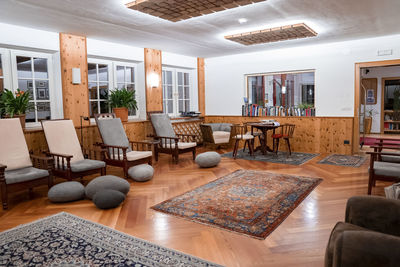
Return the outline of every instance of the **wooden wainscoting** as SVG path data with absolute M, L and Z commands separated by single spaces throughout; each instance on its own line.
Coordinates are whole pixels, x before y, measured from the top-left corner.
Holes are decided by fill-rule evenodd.
M 274 119 L 282 124 L 287 123 L 295 124 L 296 126 L 293 139 L 291 143 L 293 151 L 301 152 L 320 153 L 334 153 L 350 155 L 354 152 L 352 151 L 353 125 L 353 117 L 253 117 L 231 116 L 206 116 L 205 119 L 206 123 L 213 123 L 226 122 L 239 124 L 245 122 L 257 122 L 263 119 Z M 286 150 L 286 144 L 281 144 L 279 149 Z M 269 144 L 272 144 L 272 140 L 269 135 L 268 140 Z M 350 141 L 350 144 L 344 144 L 345 140 Z

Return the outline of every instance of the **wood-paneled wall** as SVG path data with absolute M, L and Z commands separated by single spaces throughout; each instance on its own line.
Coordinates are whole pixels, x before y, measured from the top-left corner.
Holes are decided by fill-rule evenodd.
M 162 78 L 162 51 L 158 50 L 146 48 L 144 50 L 145 75 L 146 91 L 146 108 L 147 112 L 156 112 L 163 111 L 163 101 Z M 152 87 L 149 78 L 154 74 L 158 75 L 159 83 L 157 87 Z
M 294 133 L 294 137 L 291 143 L 293 151 L 301 152 L 320 153 L 334 153 L 352 155 L 353 122 L 353 118 L 349 117 L 268 117 L 268 119 L 274 119 L 282 124 L 287 123 L 295 124 L 296 128 Z M 267 117 L 253 117 L 231 116 L 206 116 L 205 121 L 209 123 L 218 122 L 224 122 L 240 124 L 246 122 L 257 122 Z M 273 144 L 270 135 L 268 139 L 269 144 Z M 287 146 L 284 144 L 279 146 L 284 150 Z M 346 140 L 350 141 L 350 144 L 344 144 L 345 139 Z
M 64 118 L 68 118 L 73 120 L 75 126 L 80 125 L 80 116 L 89 116 L 89 104 L 88 85 L 87 50 L 86 37 L 78 36 L 64 33 L 60 33 L 60 48 L 61 70 L 62 81 L 63 105 Z M 72 84 L 72 68 L 80 68 L 81 72 L 81 84 Z
M 198 58 L 197 61 L 198 84 L 198 103 L 199 111 L 201 112 L 202 116 L 205 116 L 206 115 L 205 104 L 205 63 L 204 58 Z

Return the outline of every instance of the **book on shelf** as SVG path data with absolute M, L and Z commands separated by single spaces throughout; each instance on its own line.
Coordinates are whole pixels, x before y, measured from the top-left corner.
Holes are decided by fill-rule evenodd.
M 252 117 L 265 116 L 283 116 L 281 117 L 290 116 L 299 116 L 299 117 L 303 116 L 310 117 L 315 116 L 315 108 L 307 108 L 291 107 L 273 106 L 269 106 L 265 107 L 254 104 L 244 104 L 246 105 L 242 105 L 242 116 Z

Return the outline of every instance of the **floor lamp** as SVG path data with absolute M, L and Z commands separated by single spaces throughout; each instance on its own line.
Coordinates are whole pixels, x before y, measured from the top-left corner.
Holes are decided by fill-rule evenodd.
M 80 132 L 81 146 L 83 150 L 84 146 L 83 133 L 83 120 L 88 121 L 90 120 L 89 117 L 84 116 L 80 116 Z M 88 155 L 86 154 L 83 155 L 85 156 L 83 157 L 88 158 Z

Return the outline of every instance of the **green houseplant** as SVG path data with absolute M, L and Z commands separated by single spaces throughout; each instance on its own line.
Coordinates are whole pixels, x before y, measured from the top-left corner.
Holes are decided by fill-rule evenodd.
M 115 90 L 111 91 L 108 103 L 109 103 L 117 117 L 121 119 L 121 121 L 125 122 L 128 121 L 128 110 L 131 109 L 137 109 L 137 103 L 135 99 L 135 91 L 133 90 L 127 90 L 126 88 L 122 88 L 120 89 L 116 88 Z
M 21 91 L 19 88 L 15 93 L 9 90 L 5 89 L 2 93 L 0 97 L 0 114 L 5 117 L 11 118 L 15 117 L 20 119 L 22 127 L 24 128 L 25 124 L 26 112 L 33 108 L 33 103 L 29 102 L 30 98 L 30 93 L 27 91 Z

